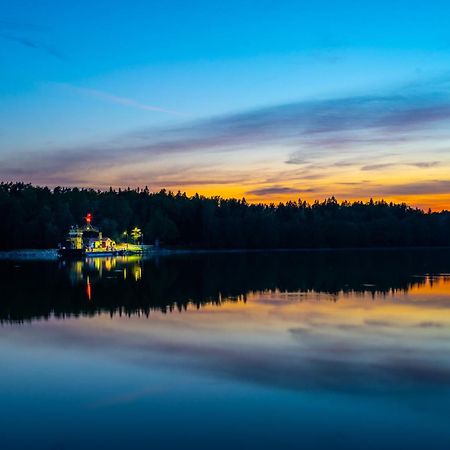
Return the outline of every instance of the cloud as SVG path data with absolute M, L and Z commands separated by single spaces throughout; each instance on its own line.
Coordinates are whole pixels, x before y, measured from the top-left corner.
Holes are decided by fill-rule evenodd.
M 367 180 L 362 180 L 360 181 L 351 182 L 353 181 L 345 182 L 337 182 L 336 184 L 340 185 L 349 186 L 360 186 L 363 184 L 369 183 L 369 181 Z
M 407 195 L 430 194 L 445 194 L 450 193 L 450 180 L 433 180 L 429 181 L 421 181 L 409 183 L 392 185 L 388 186 L 380 187 L 378 190 L 379 194 L 384 195 Z
M 299 327 L 288 329 L 288 332 L 297 338 L 297 337 L 302 338 L 304 335 L 309 334 L 312 332 L 311 328 L 310 328 L 302 326 L 300 327 Z
M 425 321 L 417 324 L 417 327 L 424 328 L 442 328 L 444 325 L 442 323 L 438 322 L 429 321 Z
M 265 196 L 269 196 L 279 194 L 287 194 L 291 193 L 294 194 L 304 192 L 314 192 L 314 189 L 299 189 L 287 187 L 279 186 L 269 186 L 265 187 L 256 189 L 246 192 L 246 195 Z
M 285 176 L 295 179 L 319 179 L 328 174 L 323 171 L 360 165 L 363 171 L 383 170 L 394 164 L 410 165 L 421 169 L 437 166 L 438 161 L 409 161 L 410 153 L 405 153 L 406 145 L 420 139 L 441 139 L 447 132 L 444 123 L 450 121 L 450 98 L 447 79 L 434 84 L 430 83 L 421 86 L 405 87 L 398 92 L 297 102 L 272 106 L 200 120 L 185 121 L 176 126 L 142 128 L 104 141 L 71 148 L 61 147 L 36 153 L 4 155 L 0 176 L 7 176 L 20 168 L 31 182 L 38 177 L 43 180 L 48 174 L 57 173 L 70 184 L 73 179 L 79 179 L 81 174 L 91 180 L 88 172 L 120 167 L 125 174 L 125 166 L 174 160 L 186 162 L 186 167 L 193 169 L 207 160 L 211 167 L 217 167 L 223 155 L 240 154 L 254 158 L 246 165 L 249 176 L 254 161 L 263 160 L 269 153 L 272 162 L 278 158 L 281 164 L 305 166 L 302 174 L 285 172 Z M 179 115 L 179 112 L 140 102 L 98 90 L 69 86 L 78 92 L 104 100 L 130 107 Z M 252 194 L 261 196 L 279 193 L 297 193 L 301 190 L 275 185 L 252 190 Z M 391 165 L 378 160 L 393 152 L 384 146 L 403 145 Z M 285 181 L 290 178 L 280 178 L 273 170 L 271 179 Z M 410 187 L 400 187 L 400 193 L 408 191 Z M 425 183 L 425 188 L 431 190 L 432 185 Z M 369 144 L 378 147 L 368 151 Z M 435 130 L 443 131 L 437 137 Z
M 409 165 L 419 168 L 428 168 L 435 167 L 441 164 L 441 162 L 439 161 L 432 161 L 428 162 L 424 161 L 425 162 L 419 162 L 409 163 Z
M 369 319 L 364 321 L 365 325 L 377 327 L 390 327 L 394 325 L 390 322 L 383 320 L 373 319 Z
M 433 161 L 429 162 L 425 161 L 421 161 L 417 162 L 397 163 L 385 163 L 371 164 L 365 165 L 360 168 L 363 171 L 370 171 L 388 169 L 403 165 L 408 166 L 417 167 L 415 168 L 425 169 L 435 167 L 442 163 L 439 161 Z
M 145 104 L 137 101 L 130 98 L 119 96 L 105 92 L 100 90 L 81 87 L 76 86 L 62 83 L 58 86 L 66 87 L 77 92 L 97 98 L 103 100 L 113 103 L 117 104 L 147 111 L 167 113 L 168 114 L 187 117 L 187 114 L 157 106 Z
M 61 52 L 53 47 L 42 43 L 37 40 L 27 37 L 20 36 L 9 34 L 11 33 L 0 32 L 0 38 L 19 44 L 25 47 L 33 49 L 42 50 L 48 54 L 60 60 L 66 60 L 66 56 Z
M 378 170 L 382 169 L 391 168 L 397 164 L 383 163 L 379 163 L 381 164 L 373 164 L 362 166 L 361 169 L 363 171 L 367 171 Z

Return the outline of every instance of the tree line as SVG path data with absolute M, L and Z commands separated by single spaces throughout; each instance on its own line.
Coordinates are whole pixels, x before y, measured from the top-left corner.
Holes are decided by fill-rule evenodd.
M 53 189 L 22 183 L 0 183 L 0 249 L 29 248 L 51 248 L 63 241 L 70 226 L 82 224 L 84 216 L 89 212 L 93 214 L 95 224 L 107 235 L 119 241 L 124 231 L 129 231 L 136 226 L 142 229 L 145 243 L 152 243 L 157 239 L 167 246 L 219 249 L 322 248 L 411 246 L 450 246 L 450 215 L 449 211 L 433 212 L 381 200 L 373 201 L 338 202 L 334 197 L 318 202 L 310 203 L 301 200 L 275 204 L 250 204 L 244 199 L 225 199 L 220 197 L 188 196 L 184 193 L 166 191 L 152 192 L 148 189 L 110 189 L 105 191 L 92 189 L 57 187 Z

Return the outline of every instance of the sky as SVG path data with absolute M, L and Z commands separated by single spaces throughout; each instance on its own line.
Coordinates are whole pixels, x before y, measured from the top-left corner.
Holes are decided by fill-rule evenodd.
M 385 199 L 433 210 L 450 209 L 450 3 L 446 1 L 276 1 L 116 1 L 13 1 L 0 4 L 0 181 L 22 181 L 47 186 L 144 187 L 227 197 L 244 197 L 251 202 L 274 202 L 300 199 L 312 201 L 334 195 L 338 200 Z

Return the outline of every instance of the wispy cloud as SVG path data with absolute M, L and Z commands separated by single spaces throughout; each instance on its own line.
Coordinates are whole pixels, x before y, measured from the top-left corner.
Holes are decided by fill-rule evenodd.
M 295 194 L 303 192 L 314 192 L 314 189 L 299 189 L 287 187 L 279 186 L 270 186 L 251 190 L 246 192 L 246 195 L 250 195 L 266 197 L 268 196 L 280 194 Z
M 441 164 L 441 161 L 420 161 L 422 162 L 418 162 L 410 163 L 411 166 L 419 168 L 430 168 L 438 166 Z
M 389 169 L 394 168 L 400 166 L 410 166 L 415 167 L 421 169 L 426 169 L 436 167 L 442 163 L 439 161 L 417 161 L 419 162 L 396 163 L 388 163 L 370 164 L 361 166 L 360 169 L 363 171 L 372 171 Z
M 0 22 L 0 38 L 20 45 L 32 49 L 40 50 L 60 60 L 66 60 L 66 56 L 57 49 L 50 45 L 44 44 L 41 40 L 23 35 L 23 30 L 34 30 L 35 28 L 30 25 L 22 25 L 4 22 Z
M 395 164 L 385 163 L 382 163 L 378 164 L 371 164 L 362 166 L 361 169 L 363 171 L 371 171 L 383 169 L 391 168 L 396 165 Z
M 409 183 L 391 185 L 382 187 L 378 189 L 379 193 L 382 195 L 421 195 L 432 194 L 434 195 L 450 193 L 450 180 L 432 180 L 430 181 L 417 181 Z
M 419 160 L 411 152 L 410 147 L 420 142 L 426 152 L 441 144 L 443 138 L 449 139 L 450 105 L 449 82 L 446 78 L 435 83 L 404 87 L 400 92 L 347 97 L 284 104 L 200 120 L 185 121 L 176 126 L 138 129 L 104 142 L 69 148 L 61 148 L 40 152 L 38 158 L 34 152 L 7 155 L 1 165 L 0 176 L 10 175 L 19 171 L 29 179 L 50 179 L 52 173 L 70 182 L 83 176 L 92 181 L 92 174 L 102 173 L 102 182 L 109 183 L 107 171 L 119 167 L 122 179 L 114 178 L 116 184 L 127 184 L 127 177 L 132 171 L 125 168 L 149 166 L 155 168 L 147 172 L 139 171 L 147 184 L 164 178 L 158 176 L 159 165 L 164 164 L 169 167 L 172 162 L 183 162 L 183 168 L 170 179 L 178 179 L 182 189 L 184 179 L 199 185 L 215 179 L 227 179 L 221 175 L 231 160 L 240 171 L 238 179 L 256 178 L 252 188 L 246 188 L 249 194 L 260 197 L 308 192 L 324 193 L 327 188 L 317 189 L 318 185 L 332 173 L 360 169 L 365 172 L 380 172 L 396 166 L 432 169 L 444 163 L 439 158 L 446 159 L 445 154 L 430 156 L 430 160 Z M 411 184 L 386 186 L 367 183 L 363 189 L 378 188 L 367 195 L 384 195 L 420 193 L 450 192 L 450 187 L 444 179 L 426 181 L 420 180 Z M 182 116 L 182 113 L 93 89 L 64 85 L 82 94 L 130 107 Z M 255 172 L 254 161 L 267 162 L 265 170 Z M 196 179 L 193 174 L 200 164 L 205 170 Z M 354 190 L 348 177 L 334 181 L 344 183 Z M 316 180 L 303 191 L 302 180 Z M 183 176 L 191 170 L 189 177 Z
M 430 321 L 425 321 L 417 324 L 416 326 L 422 328 L 443 328 L 444 326 L 444 324 L 440 322 Z
M 143 110 L 148 111 L 165 113 L 177 116 L 188 117 L 188 115 L 184 113 L 177 111 L 143 103 L 137 101 L 128 97 L 118 96 L 101 90 L 82 87 L 76 86 L 70 84 L 66 84 L 60 83 L 59 86 L 65 87 L 72 90 L 85 95 L 88 95 L 95 98 L 113 103 L 125 106 Z

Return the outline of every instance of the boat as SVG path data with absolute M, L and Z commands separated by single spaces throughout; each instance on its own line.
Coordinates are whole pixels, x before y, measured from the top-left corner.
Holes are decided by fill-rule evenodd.
M 92 214 L 88 213 L 85 218 L 85 225 L 82 227 L 72 226 L 68 233 L 64 244 L 60 244 L 58 248 L 58 255 L 62 257 L 85 257 L 114 256 L 127 254 L 129 251 L 125 245 L 116 244 L 115 241 L 108 237 L 103 237 L 102 232 L 97 228 L 92 225 Z

